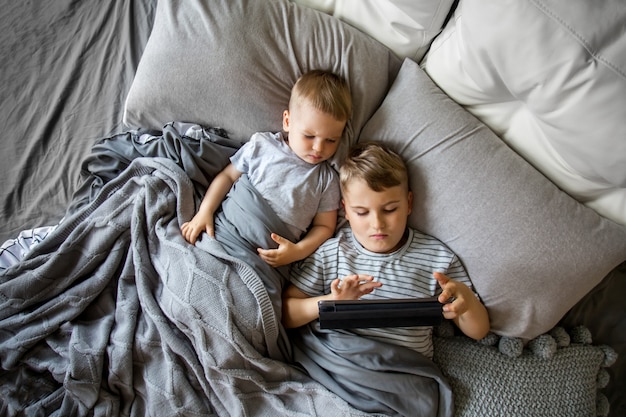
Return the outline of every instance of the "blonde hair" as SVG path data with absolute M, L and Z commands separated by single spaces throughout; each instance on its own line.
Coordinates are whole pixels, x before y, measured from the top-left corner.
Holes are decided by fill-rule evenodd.
M 387 148 L 383 145 L 373 142 L 359 143 L 352 147 L 340 168 L 340 185 L 342 193 L 345 193 L 347 187 L 352 180 L 359 179 L 365 181 L 369 188 L 377 192 L 396 186 L 401 185 L 405 186 L 408 192 L 409 187 L 408 182 L 408 170 L 402 158 L 396 153 Z
M 306 100 L 309 103 L 316 109 L 324 113 L 332 115 L 337 120 L 342 121 L 346 121 L 352 116 L 352 99 L 347 82 L 339 76 L 331 72 L 320 70 L 313 70 L 306 73 L 299 78 L 292 89 L 288 108 L 292 109 L 294 105 L 300 104 Z

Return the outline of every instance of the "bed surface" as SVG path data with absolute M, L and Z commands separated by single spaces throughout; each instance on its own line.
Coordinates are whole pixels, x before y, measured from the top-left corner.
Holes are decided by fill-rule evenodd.
M 506 306 L 515 291 L 529 291 L 529 287 L 541 285 L 536 273 L 553 255 L 552 275 L 560 279 L 559 270 L 577 285 L 583 280 L 577 270 L 588 272 L 591 280 L 567 291 L 568 303 L 593 288 L 560 322 L 568 329 L 582 324 L 590 329 L 595 344 L 608 344 L 621 355 L 608 370 L 610 382 L 604 390 L 611 404 L 611 417 L 626 414 L 626 306 L 620 298 L 626 289 L 626 263 L 614 269 L 615 260 L 624 259 L 625 231 L 591 215 L 518 158 L 512 161 L 510 148 L 493 142 L 496 135 L 445 96 L 424 74 L 436 70 L 442 61 L 431 60 L 422 73 L 391 53 L 381 58 L 378 42 L 357 36 L 354 28 L 316 32 L 316 25 L 328 24 L 330 16 L 297 9 L 285 14 L 285 31 L 266 53 L 260 39 L 273 23 L 258 19 L 247 26 L 249 31 L 229 39 L 231 50 L 214 47 L 233 27 L 227 19 L 210 24 L 203 18 L 207 8 L 196 0 L 162 2 L 174 12 L 160 23 L 161 48 L 151 47 L 139 80 L 135 78 L 157 15 L 157 0 L 19 2 L 0 0 L 0 33 L 2 94 L 0 116 L 4 131 L 0 144 L 0 244 L 27 229 L 56 224 L 62 219 L 81 180 L 81 165 L 88 156 L 102 157 L 93 148 L 98 141 L 135 128 L 162 129 L 164 124 L 191 114 L 206 126 L 215 126 L 210 118 L 217 114 L 221 125 L 224 121 L 236 140 L 244 140 L 251 130 L 269 129 L 279 121 L 279 109 L 299 68 L 325 61 L 330 52 L 321 48 L 307 53 L 307 43 L 297 39 L 306 29 L 318 36 L 317 41 L 342 50 L 333 61 L 334 69 L 359 68 L 351 86 L 361 106 L 350 132 L 355 136 L 364 133 L 393 144 L 409 159 L 429 168 L 427 173 L 412 167 L 414 185 L 425 186 L 411 221 L 443 240 L 466 257 L 465 263 L 486 275 L 478 277 L 487 298 L 495 307 Z M 421 41 L 416 49 L 392 39 L 386 44 L 396 52 L 420 59 L 439 30 L 407 18 L 408 9 L 396 9 L 395 22 L 379 27 L 401 37 L 415 34 Z M 376 20 L 381 2 L 369 0 L 356 16 L 350 12 L 349 1 L 321 1 L 303 0 L 298 3 L 327 7 L 324 11 L 350 23 Z M 523 256 L 513 272 L 496 282 L 504 265 L 519 254 L 536 255 L 537 265 L 526 269 Z M 457 30 L 471 15 L 452 20 L 444 39 L 439 39 L 439 59 L 450 58 L 442 45 L 452 43 Z M 569 215 L 581 220 L 563 235 L 555 235 L 528 245 L 532 232 L 541 238 L 566 223 Z M 181 59 L 160 72 L 163 84 L 151 83 L 163 53 L 172 52 Z M 530 177 L 546 198 L 546 204 L 534 204 L 540 196 L 532 191 L 514 192 L 510 184 L 523 184 Z M 549 315 L 552 326 L 565 310 L 545 302 L 530 314 Z M 423 2 L 441 25 L 448 14 L 439 8 L 457 2 Z M 300 375 L 291 368 L 280 368 L 296 380 L 294 391 L 318 388 L 308 380 L 298 387 Z M 486 229 L 493 237 L 483 236 L 485 247 L 473 247 L 473 234 Z M 344 402 L 327 393 L 316 400 L 350 409 Z M 457 223 L 429 218 L 434 205 L 451 218 Z M 178 30 L 175 19 L 198 19 L 195 27 Z M 247 1 L 213 2 L 212 7 L 223 11 Z M 447 121 L 435 113 L 452 105 L 454 117 Z M 283 70 L 270 72 L 268 65 L 247 65 L 262 58 Z M 192 59 L 203 59 L 201 71 L 180 63 Z M 454 158 L 459 175 L 440 162 L 444 158 Z M 211 32 L 198 42 L 185 36 L 205 30 Z M 558 292 L 559 282 L 550 282 L 543 297 Z M 547 330 L 545 321 L 531 324 L 533 334 Z M 248 54 L 235 54 L 247 43 L 258 52 Z M 524 176 L 506 173 L 510 166 L 523 167 Z M 518 308 L 532 308 L 532 300 L 521 297 Z M 496 243 L 503 248 L 496 256 L 485 256 Z M 521 203 L 504 211 L 500 205 L 508 200 Z M 496 149 L 496 158 L 485 158 L 484 149 Z M 257 99 L 243 102 L 244 93 L 253 91 Z M 200 102 L 210 92 L 223 99 Z M 276 0 L 274 14 L 280 15 L 284 2 Z M 482 199 L 491 203 L 492 214 L 485 213 Z M 512 323 L 516 312 L 504 318 L 503 327 Z M 433 142 L 423 149 L 414 144 L 427 139 Z M 419 109 L 418 118 L 402 110 L 407 108 Z M 514 242 L 507 238 L 507 225 L 513 227 Z M 464 86 L 454 85 L 450 90 L 468 93 Z M 479 215 L 459 229 L 467 215 Z M 484 174 L 484 181 L 477 183 L 470 176 Z M 198 8 L 179 11 L 185 3 Z M 240 114 L 229 110 L 240 102 Z M 376 43 L 375 53 L 363 53 Z M 229 394 L 236 398 L 235 388 L 228 386 Z M 592 271 L 605 255 L 602 267 Z M 410 145 L 402 139 L 416 137 Z M 559 242 L 559 236 L 567 236 L 567 242 Z M 201 83 L 208 79 L 210 90 Z M 187 48 L 174 49 L 183 42 Z M 565 211 L 549 213 L 556 207 Z M 531 205 L 537 211 L 524 211 Z
M 15 2 L 3 0 L 0 15 L 1 34 L 0 47 L 2 88 L 0 106 L 0 122 L 4 128 L 0 169 L 0 242 L 15 236 L 24 229 L 55 224 L 61 219 L 78 181 L 78 167 L 97 139 L 123 130 L 122 120 L 123 104 L 152 25 L 156 0 L 115 0 L 103 3 L 96 0 L 39 2 Z

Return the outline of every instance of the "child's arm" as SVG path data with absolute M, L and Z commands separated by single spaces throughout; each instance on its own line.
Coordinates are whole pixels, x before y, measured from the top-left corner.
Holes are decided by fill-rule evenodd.
M 191 244 L 195 244 L 197 238 L 204 230 L 212 237 L 214 237 L 214 215 L 226 195 L 242 173 L 235 168 L 232 164 L 229 164 L 219 173 L 210 184 L 200 206 L 198 211 L 190 221 L 185 223 L 181 227 L 181 231 L 185 239 Z
M 442 273 L 434 272 L 434 276 L 442 289 L 442 293 L 439 296 L 439 302 L 446 303 L 449 299 L 454 298 L 454 301 L 443 306 L 444 316 L 447 319 L 452 319 L 465 335 L 477 340 L 484 338 L 489 331 L 490 327 L 488 312 L 485 307 L 475 295 L 469 287 L 463 283 L 451 279 Z
M 294 328 L 299 327 L 319 318 L 318 301 L 325 300 L 356 300 L 366 294 L 371 293 L 374 289 L 382 286 L 382 283 L 373 281 L 374 277 L 367 275 L 352 275 L 339 279 L 335 279 L 331 284 L 331 293 L 325 295 L 314 297 L 309 296 L 292 284 L 291 283 L 283 293 L 282 316 L 283 325 L 287 328 Z
M 266 249 L 258 248 L 257 250 L 261 258 L 271 266 L 276 267 L 288 264 L 305 258 L 311 254 L 324 242 L 332 236 L 335 230 L 337 219 L 337 210 L 325 212 L 317 213 L 312 222 L 311 226 L 305 236 L 298 242 L 294 243 L 285 238 L 274 233 L 271 234 L 271 238 L 280 246 L 276 249 Z

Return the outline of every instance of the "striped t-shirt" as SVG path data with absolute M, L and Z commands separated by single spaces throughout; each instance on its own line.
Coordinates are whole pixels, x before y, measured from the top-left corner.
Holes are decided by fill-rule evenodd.
M 368 251 L 355 239 L 349 226 L 338 230 L 336 236 L 326 241 L 310 256 L 292 268 L 291 282 L 308 296 L 317 296 L 331 293 L 330 283 L 337 278 L 355 274 L 364 274 L 373 276 L 375 280 L 380 282 L 384 285 L 361 299 L 382 299 L 427 297 L 439 294 L 441 290 L 433 275 L 435 271 L 444 273 L 452 279 L 464 283 L 472 288 L 468 275 L 456 255 L 442 243 L 434 238 L 409 228 L 407 242 L 394 253 L 382 254 Z M 408 347 L 430 358 L 433 354 L 432 335 L 432 327 L 428 326 L 421 327 L 352 329 L 353 333 Z

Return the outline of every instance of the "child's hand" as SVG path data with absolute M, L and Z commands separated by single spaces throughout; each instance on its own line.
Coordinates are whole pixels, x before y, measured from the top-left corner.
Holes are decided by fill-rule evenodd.
M 266 249 L 258 248 L 257 251 L 260 257 L 268 264 L 273 267 L 277 267 L 289 264 L 299 259 L 297 253 L 296 244 L 281 236 L 272 232 L 271 237 L 278 245 L 278 248 L 274 249 Z
M 197 238 L 204 230 L 209 236 L 214 237 L 214 226 L 213 215 L 205 216 L 198 212 L 189 222 L 185 222 L 181 227 L 181 232 L 184 238 L 190 243 L 195 245 Z
M 463 332 L 466 335 L 477 340 L 484 338 L 488 333 L 490 328 L 489 316 L 485 307 L 468 286 L 462 283 L 451 279 L 442 273 L 434 272 L 433 274 L 442 289 L 442 292 L 437 299 L 441 303 L 449 302 L 443 306 L 443 314 L 446 319 L 452 319 Z
M 443 312 L 445 319 L 454 319 L 462 315 L 468 310 L 471 301 L 472 301 L 476 298 L 469 287 L 463 283 L 451 279 L 444 274 L 439 272 L 432 273 L 442 289 L 442 293 L 438 296 L 438 301 L 443 304 Z
M 374 282 L 374 277 L 367 275 L 350 275 L 341 279 L 339 278 L 334 280 L 331 284 L 331 292 L 335 300 L 356 300 L 367 294 L 371 293 L 374 289 L 382 286 L 383 284 L 379 282 Z

